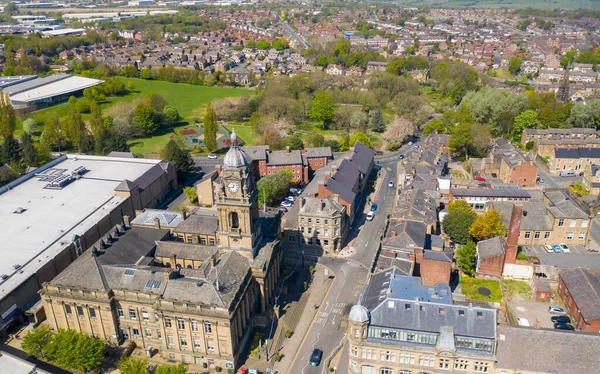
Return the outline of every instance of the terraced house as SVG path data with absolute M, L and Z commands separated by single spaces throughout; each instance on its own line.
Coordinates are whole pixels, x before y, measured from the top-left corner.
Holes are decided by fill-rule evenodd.
M 279 248 L 277 224 L 270 226 L 274 217 L 258 217 L 257 193 L 245 154 L 237 145 L 235 134 L 232 134 L 232 147 L 225 156 L 217 197 L 217 213 L 213 216 L 189 217 L 177 226 L 179 233 L 160 228 L 130 227 L 124 224 L 116 226 L 55 279 L 43 285 L 42 300 L 51 326 L 55 329 L 72 329 L 120 344 L 132 341 L 158 361 L 181 362 L 190 365 L 191 370 L 220 367 L 233 372 L 240 366 L 240 355 L 246 349 L 255 326 L 269 324 L 269 311 L 275 300 L 275 293 L 281 271 L 282 253 Z M 216 243 L 198 244 L 203 240 L 197 233 L 216 230 Z M 171 241 L 174 236 L 181 241 Z

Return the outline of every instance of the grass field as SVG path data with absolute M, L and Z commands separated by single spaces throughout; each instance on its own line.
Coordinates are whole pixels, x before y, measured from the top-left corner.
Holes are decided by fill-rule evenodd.
M 456 8 L 466 7 L 477 8 L 523 8 L 530 7 L 542 9 L 553 9 L 557 8 L 570 10 L 579 9 L 600 9 L 600 3 L 595 1 L 579 0 L 489 0 L 397 0 L 397 4 L 413 7 L 424 6 L 433 7 Z
M 224 125 L 225 128 L 230 131 L 235 130 L 236 135 L 243 141 L 245 145 L 252 145 L 261 137 L 253 131 L 253 128 L 249 125 L 234 125 L 228 124 L 230 125 Z
M 462 289 L 462 293 L 470 300 L 482 301 L 491 302 L 502 302 L 502 293 L 499 282 L 494 280 L 487 280 L 467 277 L 463 275 L 461 285 Z M 478 292 L 479 287 L 486 287 L 491 291 L 491 295 L 489 297 L 483 295 Z
M 171 137 L 176 137 L 177 131 L 185 128 L 196 119 L 200 119 L 204 116 L 207 103 L 214 99 L 228 97 L 238 97 L 245 94 L 254 95 L 253 91 L 237 88 L 199 86 L 158 81 L 151 81 L 139 79 L 121 78 L 124 83 L 132 81 L 136 88 L 126 95 L 115 97 L 110 97 L 100 105 L 101 109 L 106 109 L 120 101 L 131 101 L 138 98 L 142 98 L 148 94 L 154 92 L 161 94 L 169 104 L 176 107 L 182 117 L 182 121 L 171 128 L 161 129 L 153 137 L 136 139 L 130 142 L 132 152 L 142 155 L 158 153 Z M 44 124 L 51 114 L 56 114 L 60 118 L 66 117 L 69 105 L 65 103 L 33 113 L 29 116 Z M 82 114 L 84 120 L 89 119 L 89 114 Z

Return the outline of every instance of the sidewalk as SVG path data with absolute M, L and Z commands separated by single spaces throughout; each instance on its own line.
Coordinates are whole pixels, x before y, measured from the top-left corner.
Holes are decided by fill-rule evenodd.
M 280 362 L 275 363 L 273 371 L 277 371 L 281 374 L 287 373 L 292 365 L 293 361 L 301 346 L 307 333 L 311 326 L 320 306 L 333 282 L 333 273 L 329 270 L 329 277 L 325 276 L 324 271 L 326 267 L 317 263 L 313 283 L 309 289 L 310 294 L 308 296 L 305 303 L 299 302 L 293 305 L 280 320 L 278 330 L 274 336 L 278 336 L 280 332 L 285 336 L 285 326 L 289 326 L 293 333 L 292 338 L 282 340 L 283 347 L 279 351 L 282 357 Z M 275 353 L 277 347 L 273 347 L 272 352 Z

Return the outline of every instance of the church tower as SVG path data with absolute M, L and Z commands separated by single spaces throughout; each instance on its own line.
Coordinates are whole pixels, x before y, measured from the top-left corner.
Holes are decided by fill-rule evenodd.
M 247 158 L 243 150 L 239 147 L 236 134 L 232 130 L 230 150 L 226 153 L 220 176 L 221 180 L 217 192 L 216 203 L 219 215 L 219 229 L 218 233 L 220 247 L 240 251 L 244 256 L 253 259 L 259 234 L 257 193 L 255 184 L 249 169 Z

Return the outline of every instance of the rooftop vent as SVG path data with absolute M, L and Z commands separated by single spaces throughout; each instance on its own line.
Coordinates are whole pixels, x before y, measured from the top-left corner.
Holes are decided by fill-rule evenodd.
M 15 264 L 14 266 L 13 264 L 13 269 L 16 270 L 20 269 L 21 267 L 21 265 L 19 264 Z
M 12 213 L 16 214 L 20 214 L 24 213 L 27 209 L 20 207 L 19 207 Z
M 134 269 L 127 268 L 123 273 L 123 274 L 128 276 L 132 276 L 134 275 L 136 270 Z

